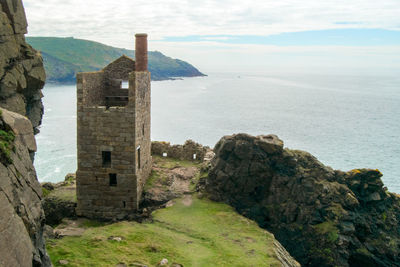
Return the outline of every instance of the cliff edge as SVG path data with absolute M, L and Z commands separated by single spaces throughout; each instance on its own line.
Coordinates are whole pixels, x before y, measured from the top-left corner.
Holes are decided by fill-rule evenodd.
M 37 133 L 37 128 L 41 123 L 43 111 L 43 106 L 41 100 L 43 96 L 41 90 L 43 88 L 46 78 L 42 58 L 38 52 L 25 42 L 24 34 L 27 34 L 27 23 L 24 10 L 23 5 L 21 0 L 0 0 L 0 106 L 6 109 L 28 117 Z
M 27 31 L 27 24 L 23 5 L 21 0 L 0 0 L 0 108 L 0 149 L 0 266 L 52 266 L 46 251 L 43 235 L 44 215 L 41 203 L 42 191 L 37 179 L 35 170 L 32 163 L 33 156 L 36 150 L 36 145 L 34 134 L 41 122 L 43 112 L 41 88 L 44 86 L 45 74 L 42 59 L 40 55 L 26 43 L 24 35 Z
M 45 249 L 45 244 L 43 236 L 44 214 L 41 203 L 42 193 L 41 187 L 37 180 L 36 174 L 30 158 L 30 152 L 36 151 L 36 145 L 33 133 L 32 125 L 27 118 L 19 114 L 5 110 L 0 108 L 0 218 L 0 266 L 51 266 L 50 261 Z
M 223 137 L 216 145 L 214 151 L 216 155 L 211 164 L 211 168 L 206 183 L 206 189 L 211 199 L 225 202 L 233 206 L 242 214 L 254 220 L 262 227 L 270 230 L 295 259 L 305 266 L 400 266 L 400 230 L 399 226 L 400 216 L 400 198 L 395 194 L 388 192 L 381 180 L 382 175 L 378 170 L 364 169 L 357 169 L 347 172 L 338 171 L 324 165 L 307 152 L 283 148 L 283 141 L 274 135 L 260 136 L 256 137 L 244 134 Z

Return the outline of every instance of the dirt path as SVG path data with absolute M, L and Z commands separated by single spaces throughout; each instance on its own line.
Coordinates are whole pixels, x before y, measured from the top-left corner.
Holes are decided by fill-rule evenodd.
M 147 189 L 145 193 L 145 201 L 151 205 L 161 205 L 164 203 L 170 203 L 167 206 L 173 203 L 172 199 L 183 197 L 183 204 L 187 206 L 191 206 L 192 200 L 190 195 L 193 191 L 192 184 L 194 179 L 199 173 L 199 168 L 194 166 L 177 166 L 173 168 L 167 168 L 159 165 L 153 167 L 153 171 L 158 173 L 157 179 L 153 180 L 152 187 Z
M 192 200 L 192 195 L 187 194 L 185 195 L 184 196 L 182 200 L 182 203 L 186 206 L 191 206 L 193 201 Z
M 81 227 L 85 219 L 80 218 L 76 220 L 64 219 L 62 223 L 54 229 L 54 233 L 58 236 L 60 237 L 69 236 L 81 236 L 85 232 L 85 228 Z

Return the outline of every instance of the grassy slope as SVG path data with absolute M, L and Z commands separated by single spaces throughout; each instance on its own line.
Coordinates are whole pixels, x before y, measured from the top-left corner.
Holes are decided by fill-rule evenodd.
M 194 198 L 191 206 L 184 206 L 179 199 L 174 206 L 154 212 L 154 223 L 121 222 L 97 227 L 89 227 L 81 237 L 66 237 L 56 240 L 48 240 L 47 248 L 53 263 L 57 267 L 59 259 L 65 259 L 69 261 L 69 266 L 114 266 L 121 262 L 126 264 L 139 263 L 154 267 L 162 258 L 167 258 L 170 263 L 175 262 L 188 266 L 280 266 L 278 260 L 273 257 L 273 237 L 267 232 L 261 229 L 253 222 L 239 215 L 230 207 L 224 204 Z M 124 238 L 121 242 L 107 239 L 111 236 L 120 236 Z M 97 223 L 88 222 L 92 226 Z
M 104 224 L 89 220 L 85 222 L 87 229 L 82 237 L 67 237 L 47 240 L 47 248 L 54 265 L 59 266 L 58 261 L 64 259 L 69 261 L 69 266 L 114 266 L 122 261 L 127 265 L 138 263 L 154 266 L 163 258 L 167 258 L 170 264 L 174 262 L 187 266 L 281 266 L 275 256 L 272 235 L 260 228 L 253 222 L 236 213 L 230 206 L 205 199 L 198 199 L 194 194 L 191 206 L 185 206 L 180 199 L 175 200 L 175 204 L 171 207 L 153 212 L 154 221 L 140 224 L 135 222 L 120 222 L 112 224 Z M 180 166 L 200 168 L 201 163 L 189 161 L 153 156 L 155 166 L 159 167 L 157 174 L 153 179 L 149 179 L 146 186 L 150 186 L 163 176 L 162 169 L 173 169 Z M 50 193 L 64 199 L 76 199 L 75 191 L 67 190 L 69 186 Z M 111 236 L 118 236 L 123 237 L 123 241 L 119 242 L 107 239 Z
M 74 78 L 74 75 L 71 78 L 71 72 L 74 74 L 78 71 L 91 71 L 100 69 L 124 54 L 134 58 L 134 51 L 130 50 L 112 47 L 96 42 L 72 38 L 40 37 L 27 37 L 27 42 L 36 49 L 42 52 L 49 81 L 55 81 L 64 82 Z M 149 52 L 149 70 L 152 74 L 153 80 L 166 79 L 179 76 L 184 77 L 200 76 L 204 75 L 191 65 L 183 61 L 168 57 L 159 52 Z

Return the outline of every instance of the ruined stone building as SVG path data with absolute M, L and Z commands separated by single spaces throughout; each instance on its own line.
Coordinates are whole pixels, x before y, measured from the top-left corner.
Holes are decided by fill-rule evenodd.
M 84 217 L 109 219 L 121 218 L 137 209 L 139 204 L 144 184 L 151 171 L 150 108 L 150 74 L 147 67 L 147 34 L 136 34 L 135 61 L 129 57 L 123 56 L 113 62 L 98 72 L 82 73 L 77 74 L 77 141 L 78 155 L 77 186 L 77 214 Z M 129 84 L 128 88 L 124 88 L 125 83 Z

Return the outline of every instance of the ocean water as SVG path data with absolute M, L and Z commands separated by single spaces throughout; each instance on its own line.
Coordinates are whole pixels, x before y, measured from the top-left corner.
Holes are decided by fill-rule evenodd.
M 276 133 L 284 142 L 286 147 L 308 151 L 325 164 L 335 169 L 348 170 L 356 168 L 369 168 L 378 169 L 384 174 L 383 181 L 390 191 L 400 192 L 400 76 L 349 75 L 280 75 L 212 74 L 207 77 L 189 78 L 181 80 L 152 82 L 152 140 L 164 140 L 179 145 L 189 138 L 212 147 L 222 136 L 243 132 L 255 135 Z M 40 181 L 61 181 L 67 173 L 76 171 L 76 86 L 61 86 L 47 85 L 43 91 L 45 96 L 43 100 L 45 109 L 41 131 L 37 136 L 38 150 L 35 160 L 35 165 Z

